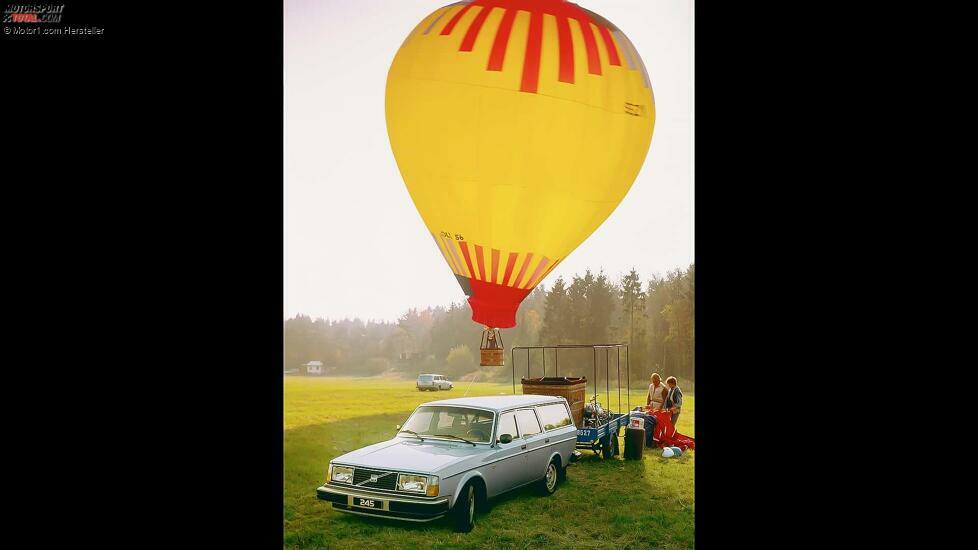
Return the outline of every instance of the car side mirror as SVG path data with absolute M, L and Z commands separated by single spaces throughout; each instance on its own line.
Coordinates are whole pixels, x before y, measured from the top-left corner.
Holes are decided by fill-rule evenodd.
M 513 438 L 511 434 L 503 434 L 499 437 L 498 441 L 503 444 L 508 444 L 512 442 Z

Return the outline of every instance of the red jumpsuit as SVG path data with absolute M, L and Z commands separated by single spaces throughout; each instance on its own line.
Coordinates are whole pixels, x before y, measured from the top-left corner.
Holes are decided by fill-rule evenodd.
M 658 447 L 673 446 L 678 447 L 684 451 L 688 448 L 695 450 L 695 439 L 678 433 L 671 422 L 672 413 L 665 410 L 650 410 L 649 414 L 653 415 L 656 419 L 655 428 L 653 432 L 653 441 Z

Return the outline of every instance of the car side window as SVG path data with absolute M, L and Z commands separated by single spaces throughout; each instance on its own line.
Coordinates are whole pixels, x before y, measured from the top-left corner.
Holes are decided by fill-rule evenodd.
M 517 438 L 519 435 L 516 422 L 516 416 L 514 412 L 508 412 L 500 415 L 499 426 L 497 433 L 497 439 L 503 434 L 510 434 L 513 438 Z
M 516 412 L 517 423 L 523 437 L 527 437 L 541 433 L 541 429 L 534 411 L 530 409 L 522 409 L 517 411 Z
M 544 429 L 548 431 L 565 426 L 570 425 L 571 421 L 566 408 L 563 404 L 552 404 L 538 407 L 538 412 L 541 420 L 544 425 Z

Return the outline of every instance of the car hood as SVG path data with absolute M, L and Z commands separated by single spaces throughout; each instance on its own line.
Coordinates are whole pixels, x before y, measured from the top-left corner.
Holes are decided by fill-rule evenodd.
M 424 442 L 416 439 L 396 438 L 391 440 L 368 446 L 335 458 L 332 462 L 357 466 L 443 475 L 446 469 L 463 461 L 486 453 L 490 449 L 485 445 L 473 446 L 463 442 L 435 441 L 427 438 Z

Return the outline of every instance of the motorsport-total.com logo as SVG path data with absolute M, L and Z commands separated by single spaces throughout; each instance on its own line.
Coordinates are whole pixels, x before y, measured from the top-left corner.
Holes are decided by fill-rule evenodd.
M 3 23 L 61 23 L 64 8 L 64 4 L 12 4 L 5 7 L 3 11 Z

